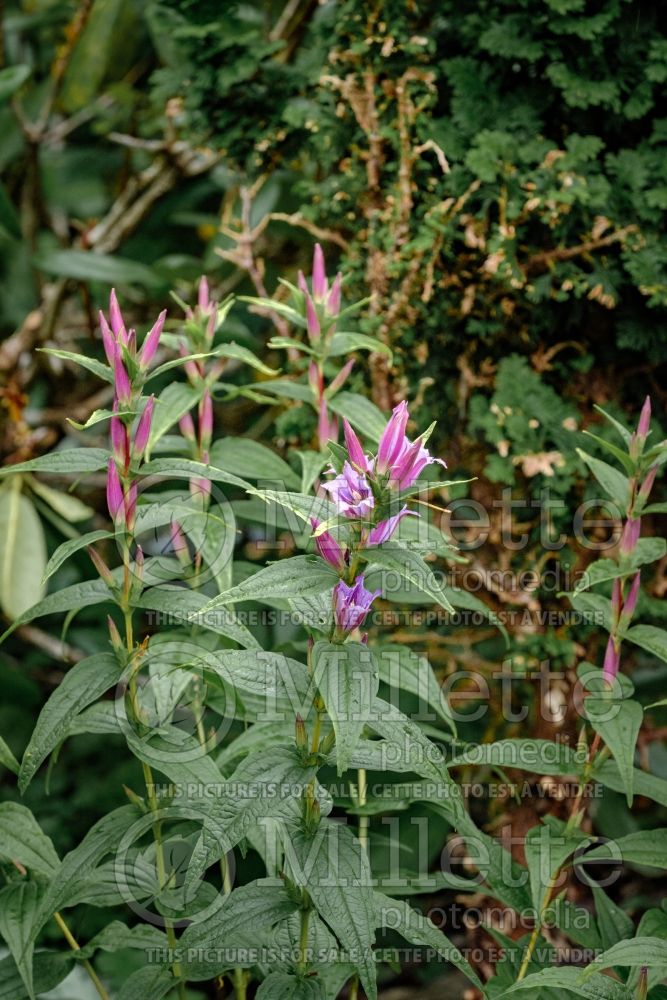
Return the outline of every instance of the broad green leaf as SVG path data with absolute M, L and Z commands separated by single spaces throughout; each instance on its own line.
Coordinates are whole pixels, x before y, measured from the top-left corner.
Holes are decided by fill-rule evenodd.
M 176 980 L 169 969 L 158 964 L 144 966 L 136 970 L 126 979 L 116 996 L 116 1000 L 161 1000 L 176 987 Z
M 340 524 L 341 517 L 334 504 L 325 498 L 306 494 L 252 488 L 248 491 L 254 496 L 261 498 L 267 504 L 274 503 L 287 510 L 294 512 L 299 520 L 309 524 L 311 517 L 326 523 Z
M 600 559 L 588 566 L 582 578 L 577 584 L 573 593 L 576 595 L 600 583 L 629 575 L 644 565 L 662 558 L 667 550 L 667 540 L 660 538 L 654 537 L 639 540 L 635 549 L 628 558 L 620 563 L 611 559 Z
M 53 510 L 67 521 L 76 523 L 86 520 L 94 515 L 94 510 L 83 503 L 72 494 L 51 488 L 34 477 L 30 475 L 28 482 L 30 489 L 48 504 Z
M 72 278 L 82 281 L 93 281 L 108 285 L 121 284 L 137 284 L 154 291 L 160 291 L 164 285 L 163 279 L 151 268 L 141 262 L 127 259 L 119 256 L 72 249 L 47 249 L 33 255 L 33 263 L 38 270 L 61 277 Z
M 645 796 L 667 807 L 667 780 L 635 768 L 634 770 L 633 785 L 635 794 Z M 624 793 L 625 789 L 616 762 L 612 760 L 606 760 L 600 765 L 596 767 L 593 773 L 593 778 L 612 790 Z
M 29 743 L 24 753 L 19 775 L 19 790 L 23 793 L 42 762 L 66 736 L 73 718 L 103 694 L 118 681 L 121 672 L 114 653 L 97 653 L 79 662 L 67 672 L 59 685 L 42 708 Z
M 285 839 L 285 854 L 293 880 L 307 890 L 318 913 L 334 932 L 357 966 L 362 984 L 369 1000 L 376 1000 L 377 995 L 375 962 L 372 953 L 375 919 L 375 910 L 370 869 L 366 855 L 359 842 L 347 827 L 324 820 L 312 836 L 297 830 Z
M 328 353 L 330 357 L 334 357 L 347 354 L 359 350 L 364 350 L 383 355 L 391 362 L 393 355 L 391 349 L 384 343 L 376 338 L 354 332 L 337 332 L 332 339 Z
M 216 347 L 213 353 L 218 357 L 240 361 L 259 371 L 263 374 L 269 376 L 278 374 L 278 370 L 272 368 L 267 365 L 250 350 L 234 342 L 222 344 Z
M 0 606 L 9 619 L 18 619 L 28 609 L 39 602 L 43 594 L 42 578 L 47 559 L 46 544 L 40 519 L 30 499 L 21 492 L 21 480 L 19 476 L 0 491 Z
M 185 623 L 192 620 L 205 629 L 227 637 L 248 649 L 259 649 L 259 644 L 247 627 L 241 622 L 236 614 L 230 609 L 219 610 L 214 614 L 200 614 L 207 602 L 206 597 L 201 594 L 178 585 L 163 584 L 146 590 L 135 601 L 135 606 L 173 616 L 175 623 Z
M 377 891 L 374 894 L 376 914 L 376 926 L 381 927 L 388 926 L 395 930 L 410 943 L 417 946 L 424 946 L 435 951 L 439 956 L 449 962 L 462 972 L 478 989 L 483 990 L 482 982 L 461 952 L 431 920 L 404 901 L 394 899 Z
M 643 649 L 651 653 L 663 661 L 667 662 L 667 631 L 650 625 L 634 625 L 623 634 L 623 638 L 628 640 Z
M 98 541 L 105 540 L 114 537 L 114 533 L 110 531 L 100 529 L 66 541 L 59 546 L 50 557 L 43 574 L 43 582 L 45 582 L 57 571 L 64 562 L 74 554 L 82 549 L 87 547 Z
M 95 472 L 106 468 L 111 453 L 105 449 L 95 448 L 64 448 L 19 464 L 0 468 L 0 478 L 17 473 L 30 472 L 47 472 L 59 475 L 90 472 Z
M 199 613 L 205 615 L 219 607 L 232 603 L 248 600 L 262 601 L 274 598 L 286 598 L 303 594 L 316 594 L 331 588 L 338 582 L 338 576 L 323 560 L 309 556 L 294 556 L 268 565 L 243 582 L 215 598 L 203 607 Z
M 31 811 L 20 803 L 6 802 L 0 804 L 0 857 L 9 862 L 17 862 L 32 872 L 50 878 L 59 867 L 60 861 L 51 841 L 41 829 Z
M 169 946 L 166 934 L 157 928 L 148 924 L 138 924 L 130 928 L 117 919 L 108 924 L 85 945 L 80 950 L 77 954 L 78 959 L 89 958 L 98 950 L 109 952 L 114 952 L 125 949 L 138 949 L 144 951 L 152 948 L 167 949 Z
M 293 741 L 293 724 L 298 713 L 304 718 L 309 714 L 316 691 L 315 686 L 304 664 L 281 653 L 254 648 L 246 650 L 227 650 L 202 653 L 201 661 L 204 670 L 215 673 L 232 692 L 240 693 L 243 703 L 261 717 L 272 721 L 276 721 L 276 716 L 288 718 L 292 724 L 288 742 Z
M 158 458 L 150 461 L 141 466 L 138 471 L 141 476 L 160 476 L 180 478 L 202 478 L 207 480 L 236 486 L 245 489 L 249 484 L 243 479 L 210 465 L 199 462 L 181 458 Z
M 279 481 L 288 489 L 299 489 L 299 477 L 283 459 L 269 448 L 249 438 L 239 437 L 229 437 L 220 439 L 213 444 L 210 454 L 212 465 L 237 475 L 241 475 L 253 480 L 262 480 Z
M 12 96 L 23 84 L 29 78 L 31 71 L 30 65 L 24 64 L 17 64 L 12 66 L 6 67 L 0 70 L 0 103 L 2 103 Z
M 314 676 L 336 735 L 336 755 L 338 776 L 341 776 L 348 767 L 362 730 L 371 714 L 378 687 L 378 671 L 371 652 L 365 644 L 349 641 L 343 644 L 317 641 L 312 650 Z
M 352 426 L 375 443 L 379 440 L 386 425 L 387 421 L 382 412 L 367 397 L 348 391 L 341 391 L 328 401 L 330 409 L 342 417 L 346 417 Z
M 63 360 L 70 361 L 77 365 L 86 369 L 108 383 L 114 384 L 114 375 L 110 367 L 91 357 L 63 350 L 52 348 L 40 348 L 39 350 L 47 354 Z M 102 420 L 108 419 L 108 411 L 95 411 L 93 417 L 99 414 L 104 414 L 97 419 L 90 418 L 92 422 L 82 425 L 78 425 L 72 421 L 73 425 L 80 428 L 89 426 Z
M 223 945 L 240 931 L 251 931 L 255 933 L 278 923 L 297 911 L 297 904 L 287 894 L 283 886 L 270 879 L 261 879 L 236 888 L 229 896 L 221 896 L 219 909 L 204 921 L 191 924 L 185 931 L 180 942 L 185 952 L 194 955 L 198 949 L 206 949 L 214 941 Z M 191 980 L 209 979 L 216 974 L 211 968 L 211 962 L 198 962 L 194 960 L 184 962 L 184 974 Z M 221 957 L 221 968 L 226 966 L 226 959 Z
M 275 379 L 277 380 L 264 381 L 260 383 L 262 392 L 272 394 L 284 398 L 297 400 L 303 402 L 313 402 L 313 396 L 312 391 L 308 385 L 303 382 L 299 382 L 285 379 Z
M 603 889 L 593 882 L 592 889 L 595 907 L 596 921 L 602 950 L 610 947 L 619 941 L 634 936 L 634 925 L 632 920 L 617 904 L 613 902 Z M 586 858 L 595 851 L 586 853 Z
M 634 761 L 637 740 L 643 719 L 643 708 L 639 702 L 627 699 L 613 699 L 607 696 L 588 696 L 585 701 L 586 714 L 594 729 L 602 738 L 611 751 L 617 764 L 624 786 L 628 807 L 632 806 L 633 795 Z
M 34 989 L 39 996 L 52 990 L 68 975 L 74 962 L 74 955 L 70 952 L 41 951 L 34 954 L 32 965 Z M 14 958 L 10 955 L 0 961 L 0 1000 L 30 1000 Z
M 623 513 L 626 509 L 629 501 L 629 482 L 627 477 L 614 467 L 605 462 L 591 456 L 577 447 L 576 452 L 588 466 L 599 483 L 611 499 L 617 503 Z
M 597 593 L 587 592 L 569 595 L 573 608 L 581 613 L 584 617 L 586 624 L 602 626 L 609 632 L 611 626 L 612 616 L 610 600 Z
M 452 730 L 456 735 L 456 726 L 451 714 L 451 710 L 427 658 L 403 646 L 397 644 L 384 646 L 374 649 L 380 679 L 392 689 L 400 689 L 410 692 L 432 708 L 435 712 Z
M 184 382 L 171 382 L 157 397 L 152 419 L 150 436 L 146 454 L 147 461 L 156 444 L 167 432 L 174 425 L 197 404 L 202 395 L 203 387 L 196 388 Z
M 528 991 L 535 997 L 541 996 L 541 990 L 563 990 L 588 1000 L 633 1000 L 633 994 L 625 985 L 609 977 L 598 974 L 586 981 L 581 981 L 581 969 L 569 966 L 547 968 L 535 973 L 530 974 L 503 992 L 494 996 L 496 1000 L 517 992 Z
M 449 768 L 461 765 L 490 766 L 505 768 L 514 768 L 525 771 L 533 771 L 548 775 L 575 774 L 579 772 L 585 762 L 585 757 L 563 743 L 547 740 L 525 739 L 505 739 L 493 743 L 479 744 L 455 755 L 448 763 Z
M 643 866 L 661 869 L 667 869 L 667 828 L 652 830 L 641 830 L 621 837 L 611 842 L 602 844 L 588 851 L 585 856 L 586 861 L 596 859 L 606 859 L 615 860 L 620 855 L 624 861 Z
M 19 764 L 11 750 L 4 739 L 0 736 L 0 764 L 15 774 L 18 774 Z
M 39 889 L 36 883 L 25 881 L 11 882 L 0 891 L 0 934 L 4 939 L 14 959 L 28 994 L 34 1000 L 35 994 L 33 983 L 32 963 L 34 947 L 34 943 L 30 938 L 38 901 Z
M 255 995 L 258 1000 L 326 1000 L 327 996 L 326 989 L 318 977 L 304 978 L 293 974 L 280 972 L 272 972 L 261 983 Z
M 11 626 L 0 638 L 0 643 L 19 626 L 34 619 L 48 614 L 59 613 L 106 602 L 113 601 L 111 593 L 105 583 L 98 579 L 76 584 L 49 595 L 15 619 Z
M 529 876 L 526 868 L 518 864 L 500 841 L 479 829 L 465 809 L 458 817 L 457 828 L 472 851 L 472 861 L 495 897 L 520 913 L 531 907 L 531 899 L 529 887 Z
M 299 488 L 302 494 L 308 494 L 321 472 L 328 463 L 328 458 L 320 452 L 314 451 L 296 451 L 301 463 L 301 482 Z
M 396 574 L 404 579 L 432 602 L 438 604 L 449 613 L 454 611 L 445 591 L 438 581 L 432 569 L 417 552 L 405 548 L 390 541 L 374 548 L 369 554 L 370 566 L 377 566 Z M 388 600 L 392 599 L 391 593 L 384 587 L 382 596 Z
M 580 975 L 583 981 L 599 970 L 621 966 L 625 967 L 644 966 L 649 969 L 667 966 L 667 940 L 662 938 L 645 936 L 621 941 L 609 948 L 588 965 Z

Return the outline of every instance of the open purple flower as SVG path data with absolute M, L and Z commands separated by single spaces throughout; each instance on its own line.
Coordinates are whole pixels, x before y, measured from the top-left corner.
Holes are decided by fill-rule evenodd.
M 364 517 L 368 515 L 374 506 L 374 497 L 370 486 L 363 473 L 358 472 L 346 461 L 343 466 L 343 470 L 333 481 L 323 484 L 323 488 L 330 493 L 333 502 L 341 513 L 347 517 Z
M 363 575 L 359 575 L 351 587 L 341 580 L 336 586 L 333 592 L 334 614 L 336 625 L 339 631 L 348 634 L 361 626 L 368 613 L 375 598 L 380 595 L 381 591 L 370 592 L 365 588 Z
M 419 437 L 412 443 L 405 434 L 409 415 L 407 404 L 403 401 L 395 407 L 380 439 L 376 463 L 376 470 L 381 475 L 387 475 L 391 485 L 399 489 L 405 489 L 412 485 L 426 466 L 436 462 L 446 467 L 444 460 L 433 458 Z
M 370 546 L 382 544 L 390 539 L 402 519 L 406 516 L 413 516 L 420 517 L 417 512 L 409 510 L 405 505 L 398 513 L 380 522 L 371 529 L 366 540 L 366 544 Z

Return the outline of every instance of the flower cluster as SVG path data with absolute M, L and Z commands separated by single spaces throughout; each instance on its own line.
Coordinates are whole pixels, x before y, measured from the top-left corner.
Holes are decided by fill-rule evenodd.
M 612 591 L 612 615 L 611 628 L 603 664 L 603 677 L 610 682 L 619 673 L 622 636 L 629 626 L 637 605 L 642 572 L 638 570 L 630 579 L 619 577 L 614 580 Z M 639 485 L 637 477 L 630 479 L 630 493 L 626 518 L 619 543 L 619 555 L 622 562 L 630 560 L 637 547 L 641 533 L 641 512 L 647 501 L 653 486 L 658 468 L 657 464 L 649 468 Z M 646 396 L 637 428 L 631 437 L 629 448 L 631 458 L 637 461 L 641 458 L 650 429 L 651 411 L 650 397 Z
M 355 554 L 361 554 L 366 548 L 382 544 L 391 538 L 402 519 L 407 516 L 419 516 L 405 505 L 388 516 L 380 516 L 378 512 L 386 509 L 396 498 L 397 493 L 412 486 L 427 465 L 436 462 L 444 466 L 444 460 L 433 458 L 425 446 L 425 434 L 411 442 L 406 435 L 409 412 L 406 402 L 401 402 L 394 410 L 381 436 L 376 457 L 365 453 L 358 437 L 347 420 L 343 420 L 346 452 L 340 472 L 322 487 L 329 495 L 339 514 L 351 523 L 355 552 L 341 545 L 331 532 L 323 529 L 317 519 L 311 519 L 317 551 L 321 557 L 342 576 L 351 575 L 351 583 L 340 582 L 334 590 L 334 615 L 338 632 L 346 634 L 359 627 L 378 592 L 372 593 L 364 589 L 363 576 L 354 576 Z

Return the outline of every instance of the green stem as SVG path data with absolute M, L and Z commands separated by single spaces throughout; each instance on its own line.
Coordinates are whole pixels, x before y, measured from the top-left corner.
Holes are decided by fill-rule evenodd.
M 57 924 L 70 947 L 75 952 L 80 951 L 80 946 L 72 934 L 67 924 L 58 910 L 54 914 L 54 918 Z M 109 1000 L 109 996 L 105 988 L 94 969 L 92 965 L 88 960 L 84 960 L 82 964 L 86 970 L 99 995 L 102 1000 Z
M 367 801 L 367 777 L 365 769 L 361 768 L 357 772 L 358 779 L 357 784 L 357 805 L 361 807 L 365 806 Z M 369 816 L 365 815 L 359 815 L 358 837 L 363 850 L 368 856 L 369 844 L 368 836 L 369 832 Z
M 298 968 L 302 975 L 305 971 L 307 964 L 308 936 L 310 916 L 310 905 L 300 911 L 300 926 L 299 957 Z

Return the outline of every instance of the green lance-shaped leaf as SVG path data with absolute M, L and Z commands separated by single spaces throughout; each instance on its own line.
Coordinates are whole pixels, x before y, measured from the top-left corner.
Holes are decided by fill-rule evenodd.
M 662 829 L 637 831 L 591 849 L 585 856 L 586 861 L 593 860 L 607 860 L 614 861 L 620 858 L 624 861 L 639 865 L 661 869 L 667 869 L 667 829 Z
M 600 583 L 629 575 L 641 567 L 663 557 L 667 549 L 667 540 L 660 538 L 647 538 L 639 540 L 635 549 L 626 559 L 619 562 L 609 559 L 600 559 L 591 564 L 586 570 L 582 578 L 577 584 L 572 594 L 576 595 Z
M 164 287 L 164 279 L 150 267 L 140 262 L 118 256 L 87 251 L 67 249 L 46 249 L 33 255 L 33 263 L 40 270 L 48 274 L 85 281 L 94 281 L 110 285 L 127 284 L 137 284 L 149 289 L 157 291 Z
M 286 488 L 299 489 L 299 478 L 289 465 L 278 455 L 269 448 L 249 438 L 236 438 L 228 437 L 216 441 L 210 451 L 211 461 L 216 467 L 253 480 L 265 480 L 281 482 Z
M 602 888 L 593 883 L 592 888 L 597 927 L 601 950 L 607 949 L 619 941 L 634 936 L 634 925 L 632 919 L 615 903 L 609 897 Z M 588 860 L 589 854 L 585 856 Z
M 67 361 L 84 368 L 110 384 L 114 384 L 114 374 L 110 367 L 95 359 L 78 353 L 52 348 L 41 348 L 42 353 Z M 81 429 L 93 425 L 101 420 L 110 419 L 110 411 L 98 410 L 82 425 L 70 420 L 74 427 Z
M 32 968 L 34 990 L 38 996 L 53 990 L 69 973 L 74 963 L 74 955 L 70 952 L 39 951 L 34 953 Z M 29 995 L 13 957 L 9 955 L 0 961 L 0 1000 L 28 1000 Z
M 562 990 L 586 1000 L 633 1000 L 633 994 L 625 985 L 605 976 L 598 974 L 585 981 L 581 982 L 581 970 L 573 967 L 545 968 L 538 972 L 530 974 L 501 993 L 496 995 L 495 1000 L 500 999 L 515 993 L 528 991 L 531 996 L 540 997 L 543 990 Z
M 580 975 L 580 981 L 584 982 L 598 970 L 612 968 L 617 966 L 632 967 L 663 968 L 667 966 L 667 940 L 662 938 L 646 936 L 621 941 L 609 948 L 588 965 Z
M 109 451 L 99 448 L 64 448 L 31 460 L 11 466 L 0 468 L 0 478 L 17 473 L 32 472 L 46 472 L 60 475 L 93 472 L 106 468 L 110 455 Z
M 431 707 L 438 716 L 456 733 L 456 726 L 451 714 L 451 710 L 427 658 L 412 651 L 404 646 L 396 644 L 373 649 L 378 666 L 380 679 L 391 688 L 399 688 L 415 695 Z
M 19 764 L 10 748 L 2 737 L 0 737 L 0 764 L 15 774 L 18 774 L 19 768 Z
M 667 631 L 653 626 L 640 624 L 632 627 L 623 634 L 623 638 L 631 642 L 667 663 Z
M 438 604 L 445 610 L 453 613 L 454 609 L 444 589 L 437 579 L 432 569 L 418 553 L 392 542 L 387 542 L 368 552 L 371 566 L 379 566 L 383 569 L 396 574 L 403 579 L 432 602 Z M 391 591 L 385 583 L 382 596 L 389 600 L 392 598 Z
M 313 648 L 313 669 L 317 685 L 331 719 L 336 737 L 337 770 L 339 777 L 350 765 L 351 759 L 364 725 L 370 718 L 379 683 L 378 672 L 372 653 L 365 644 L 354 642 L 340 644 L 318 641 Z
M 42 762 L 68 733 L 72 720 L 85 708 L 94 702 L 118 681 L 120 670 L 115 655 L 111 653 L 98 653 L 81 661 L 71 668 L 43 707 L 22 760 L 19 775 L 19 789 L 23 793 Z
M 99 950 L 109 952 L 114 952 L 125 949 L 138 949 L 144 951 L 152 948 L 165 949 L 169 946 L 166 934 L 156 927 L 146 924 L 129 927 L 117 919 L 108 924 L 85 945 L 77 952 L 77 958 L 89 958 Z
M 337 332 L 332 339 L 328 353 L 330 357 L 340 356 L 358 350 L 364 350 L 383 355 L 391 362 L 393 357 L 391 349 L 381 341 L 375 338 L 362 334 L 351 332 Z
M 611 499 L 618 504 L 623 513 L 626 509 L 629 501 L 629 480 L 619 470 L 605 462 L 595 458 L 580 449 L 576 449 L 578 454 L 588 466 L 599 483 Z
M 634 785 L 634 759 L 637 740 L 643 719 L 643 708 L 639 702 L 629 699 L 613 698 L 604 694 L 586 697 L 585 706 L 586 714 L 595 731 L 600 735 L 613 755 L 624 785 L 628 807 L 632 806 Z
M 60 567 L 68 559 L 77 552 L 97 542 L 114 537 L 114 532 L 102 529 L 98 529 L 64 542 L 54 551 L 45 568 L 42 581 L 46 582 Z
M 22 881 L 10 883 L 0 891 L 0 934 L 4 939 L 14 959 L 28 994 L 32 1000 L 35 996 L 32 966 L 34 943 L 31 939 L 31 933 L 37 909 L 40 889 L 35 882 Z
M 395 899 L 376 891 L 374 897 L 376 912 L 376 926 L 390 928 L 396 931 L 411 944 L 418 946 L 422 945 L 432 949 L 445 960 L 450 962 L 470 980 L 479 990 L 483 988 L 478 976 L 460 951 L 432 921 L 404 901 Z
M 112 594 L 104 582 L 98 579 L 73 585 L 48 596 L 33 606 L 29 608 L 16 619 L 0 638 L 0 643 L 19 626 L 44 615 L 77 609 L 113 600 Z
M 256 995 L 257 1000 L 326 1000 L 327 993 L 323 983 L 316 977 L 305 978 L 291 973 L 272 972 L 263 980 L 258 989 Z
M 118 1000 L 161 1000 L 176 987 L 176 982 L 169 968 L 154 964 L 139 969 L 132 973 L 124 982 L 120 990 L 116 995 Z
M 370 868 L 365 852 L 351 830 L 341 824 L 324 820 L 312 836 L 298 830 L 285 839 L 285 853 L 290 872 L 295 882 L 307 890 L 316 910 L 349 953 L 359 972 L 360 978 L 369 1000 L 376 1000 L 377 994 L 375 962 L 372 951 L 375 921 L 375 909 Z
M 160 476 L 176 478 L 200 478 L 235 486 L 245 490 L 250 485 L 244 480 L 230 473 L 217 468 L 212 465 L 183 458 L 157 458 L 148 462 L 138 468 L 138 473 L 142 476 Z
M 308 556 L 295 556 L 268 565 L 241 583 L 215 598 L 203 607 L 198 614 L 204 615 L 213 610 L 231 603 L 248 600 L 262 601 L 266 599 L 287 598 L 305 594 L 321 593 L 333 587 L 338 579 L 338 575 L 319 558 Z
M 51 840 L 41 829 L 31 811 L 20 803 L 6 802 L 0 804 L 0 858 L 8 862 L 17 862 L 36 874 L 51 878 L 60 865 L 60 861 Z
M 591 838 L 577 830 L 568 830 L 565 824 L 551 816 L 547 816 L 542 823 L 538 824 L 529 831 L 525 840 L 525 854 L 530 876 L 531 895 L 536 908 L 540 913 L 546 897 L 552 890 L 552 881 L 568 858 L 579 848 L 590 842 Z
M 346 417 L 351 425 L 374 443 L 379 440 L 386 425 L 386 418 L 379 408 L 364 396 L 348 391 L 341 391 L 328 401 L 330 409 L 342 417 Z
M 42 524 L 31 500 L 21 492 L 21 477 L 17 476 L 0 491 L 0 606 L 9 619 L 15 619 L 40 600 L 43 594 L 42 577 L 47 559 L 46 545 Z

